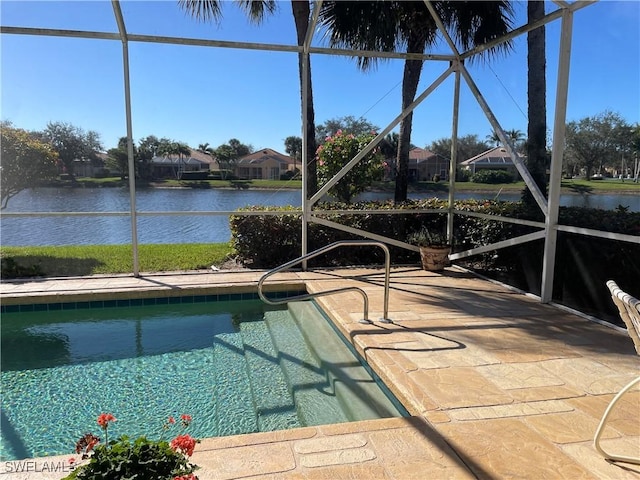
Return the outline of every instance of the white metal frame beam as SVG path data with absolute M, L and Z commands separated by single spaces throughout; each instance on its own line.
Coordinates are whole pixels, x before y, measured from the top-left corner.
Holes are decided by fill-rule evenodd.
M 125 109 L 127 140 L 128 172 L 129 181 L 131 232 L 132 244 L 133 276 L 139 276 L 139 259 L 137 229 L 137 219 L 135 177 L 135 165 L 134 161 L 131 104 L 130 87 L 130 77 L 127 33 L 120 5 L 118 0 L 112 0 L 112 4 L 122 43 L 123 53 L 123 64 Z

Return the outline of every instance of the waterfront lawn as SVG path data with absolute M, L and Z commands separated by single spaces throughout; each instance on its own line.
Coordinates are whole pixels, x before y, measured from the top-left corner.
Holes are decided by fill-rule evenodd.
M 112 274 L 129 273 L 133 271 L 132 249 L 131 245 L 91 245 L 87 246 L 6 247 L 0 247 L 0 257 L 2 261 L 2 278 L 15 278 L 29 276 L 45 276 L 49 277 L 68 276 L 82 276 L 98 274 Z M 212 265 L 221 265 L 232 253 L 232 248 L 227 242 L 217 244 L 147 244 L 139 246 L 140 270 L 144 272 L 175 271 L 210 269 Z
M 593 180 L 579 179 L 568 179 L 562 180 L 562 189 L 563 193 L 597 193 L 604 194 L 609 192 L 612 193 L 620 193 L 624 192 L 629 193 L 640 193 L 640 183 L 635 183 L 631 180 L 610 179 L 600 180 Z
M 165 179 L 148 184 L 140 185 L 161 188 L 199 188 L 203 189 L 214 188 L 249 189 L 301 189 L 301 180 L 297 179 L 289 180 L 250 180 L 242 181 L 220 180 L 185 180 Z M 608 179 L 597 181 L 576 178 L 562 180 L 562 193 L 640 193 L 640 183 L 635 183 L 631 180 Z M 525 187 L 524 180 L 506 184 L 489 184 L 469 182 L 456 182 L 456 192 L 521 192 Z M 128 180 L 122 180 L 118 177 L 112 177 L 103 179 L 87 178 L 78 179 L 77 183 L 86 187 L 124 187 L 128 185 Z M 449 186 L 447 181 L 435 182 L 431 181 L 411 182 L 408 187 L 409 192 L 448 192 Z M 395 181 L 379 181 L 372 184 L 372 190 L 393 192 L 395 188 Z

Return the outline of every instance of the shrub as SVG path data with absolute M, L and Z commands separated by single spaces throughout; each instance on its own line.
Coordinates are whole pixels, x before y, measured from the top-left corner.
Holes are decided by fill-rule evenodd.
M 207 180 L 209 176 L 209 171 L 186 171 L 181 173 L 181 180 Z
M 280 180 L 290 180 L 293 178 L 298 178 L 300 177 L 300 173 L 299 169 L 296 168 L 295 170 L 289 170 L 280 175 Z
M 513 176 L 508 172 L 504 170 L 483 169 L 479 171 L 472 175 L 471 181 L 475 183 L 495 184 L 508 183 L 512 183 L 514 180 Z
M 210 178 L 214 180 L 230 180 L 235 178 L 231 170 L 213 170 L 209 172 L 209 174 Z
M 316 153 L 318 177 L 319 183 L 324 184 L 334 176 L 375 138 L 375 133 L 357 135 L 345 134 L 339 129 L 335 136 L 327 138 L 324 144 L 319 146 Z M 350 203 L 352 198 L 365 190 L 373 181 L 382 179 L 384 163 L 384 157 L 376 146 L 371 152 L 366 155 L 335 185 L 328 192 L 340 201 Z
M 40 265 L 33 265 L 25 266 L 20 264 L 12 257 L 3 257 L 0 260 L 0 278 L 6 279 L 11 278 L 19 278 L 30 277 L 45 276 Z
M 456 171 L 456 176 L 455 181 L 458 182 L 466 182 L 470 181 L 471 173 L 470 171 L 466 169 L 461 169 L 459 167 Z
M 301 222 L 299 210 L 291 206 L 281 207 L 282 215 L 270 216 L 244 216 L 234 215 L 230 216 L 231 244 L 235 251 L 244 262 L 256 267 L 271 267 L 279 265 L 297 257 L 301 249 Z M 268 208 L 263 206 L 251 206 L 239 209 L 241 211 L 262 211 Z M 268 244 L 269 248 L 265 248 Z
M 108 178 L 110 175 L 110 171 L 106 168 L 101 168 L 97 170 L 96 170 L 93 175 L 93 178 Z
M 230 224 L 232 235 L 232 246 L 242 261 L 254 268 L 272 268 L 287 262 L 301 255 L 301 232 L 302 222 L 300 209 L 289 206 L 283 208 L 283 215 L 257 216 L 247 216 L 235 215 L 230 217 Z M 328 212 L 315 214 L 320 218 L 347 226 L 365 230 L 404 241 L 409 233 L 418 230 L 423 226 L 436 230 L 444 230 L 446 223 L 446 213 L 441 214 L 415 213 L 414 209 L 445 209 L 447 204 L 445 200 L 434 199 L 407 201 L 399 207 L 391 201 L 383 202 L 361 202 L 354 204 L 347 204 L 335 202 L 319 204 L 317 208 Z M 338 250 L 312 260 L 310 264 L 327 266 L 381 264 L 385 258 L 380 249 L 369 247 L 358 247 Z M 358 239 L 363 237 L 314 223 L 310 223 L 308 230 L 308 250 L 312 251 L 339 240 Z M 398 208 L 407 209 L 407 215 L 371 214 L 331 213 L 332 210 L 359 210 L 370 209 L 389 210 Z M 393 246 L 390 250 L 394 262 L 413 263 L 419 258 L 418 253 Z M 272 207 L 250 206 L 239 210 L 259 212 Z M 271 245 L 267 250 L 263 245 Z

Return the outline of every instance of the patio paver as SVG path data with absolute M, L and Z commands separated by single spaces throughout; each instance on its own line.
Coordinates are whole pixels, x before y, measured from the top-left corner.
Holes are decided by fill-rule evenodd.
M 440 274 L 412 268 L 393 268 L 389 314 L 394 323 L 365 325 L 357 321 L 362 317 L 362 297 L 349 293 L 316 299 L 327 314 L 413 416 L 208 439 L 199 444 L 192 460 L 200 466 L 199 478 L 310 479 L 360 478 L 364 479 L 485 478 L 585 478 L 611 479 L 640 478 L 640 466 L 606 463 L 593 448 L 591 440 L 603 411 L 616 392 L 640 373 L 640 361 L 627 335 L 496 284 L 453 267 Z M 103 296 L 126 298 L 236 289 L 254 290 L 262 271 L 145 274 L 141 279 L 126 276 L 3 282 L 0 286 L 0 299 L 3 305 Z M 361 268 L 278 274 L 269 288 L 282 289 L 305 285 L 310 292 L 348 285 L 362 287 L 370 296 L 370 317 L 375 320 L 382 315 L 382 270 Z M 605 445 L 640 455 L 640 391 L 628 394 L 613 415 L 605 436 Z M 40 472 L 7 472 L 7 464 L 1 474 L 8 480 L 62 477 Z M 53 461 L 57 456 L 34 461 Z

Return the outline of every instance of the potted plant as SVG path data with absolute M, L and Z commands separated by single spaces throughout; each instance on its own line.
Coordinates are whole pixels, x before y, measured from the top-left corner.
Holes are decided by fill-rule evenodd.
M 434 271 L 440 271 L 451 264 L 448 257 L 451 252 L 451 246 L 445 233 L 441 231 L 431 230 L 424 227 L 422 229 L 409 235 L 406 241 L 419 247 L 423 270 Z

